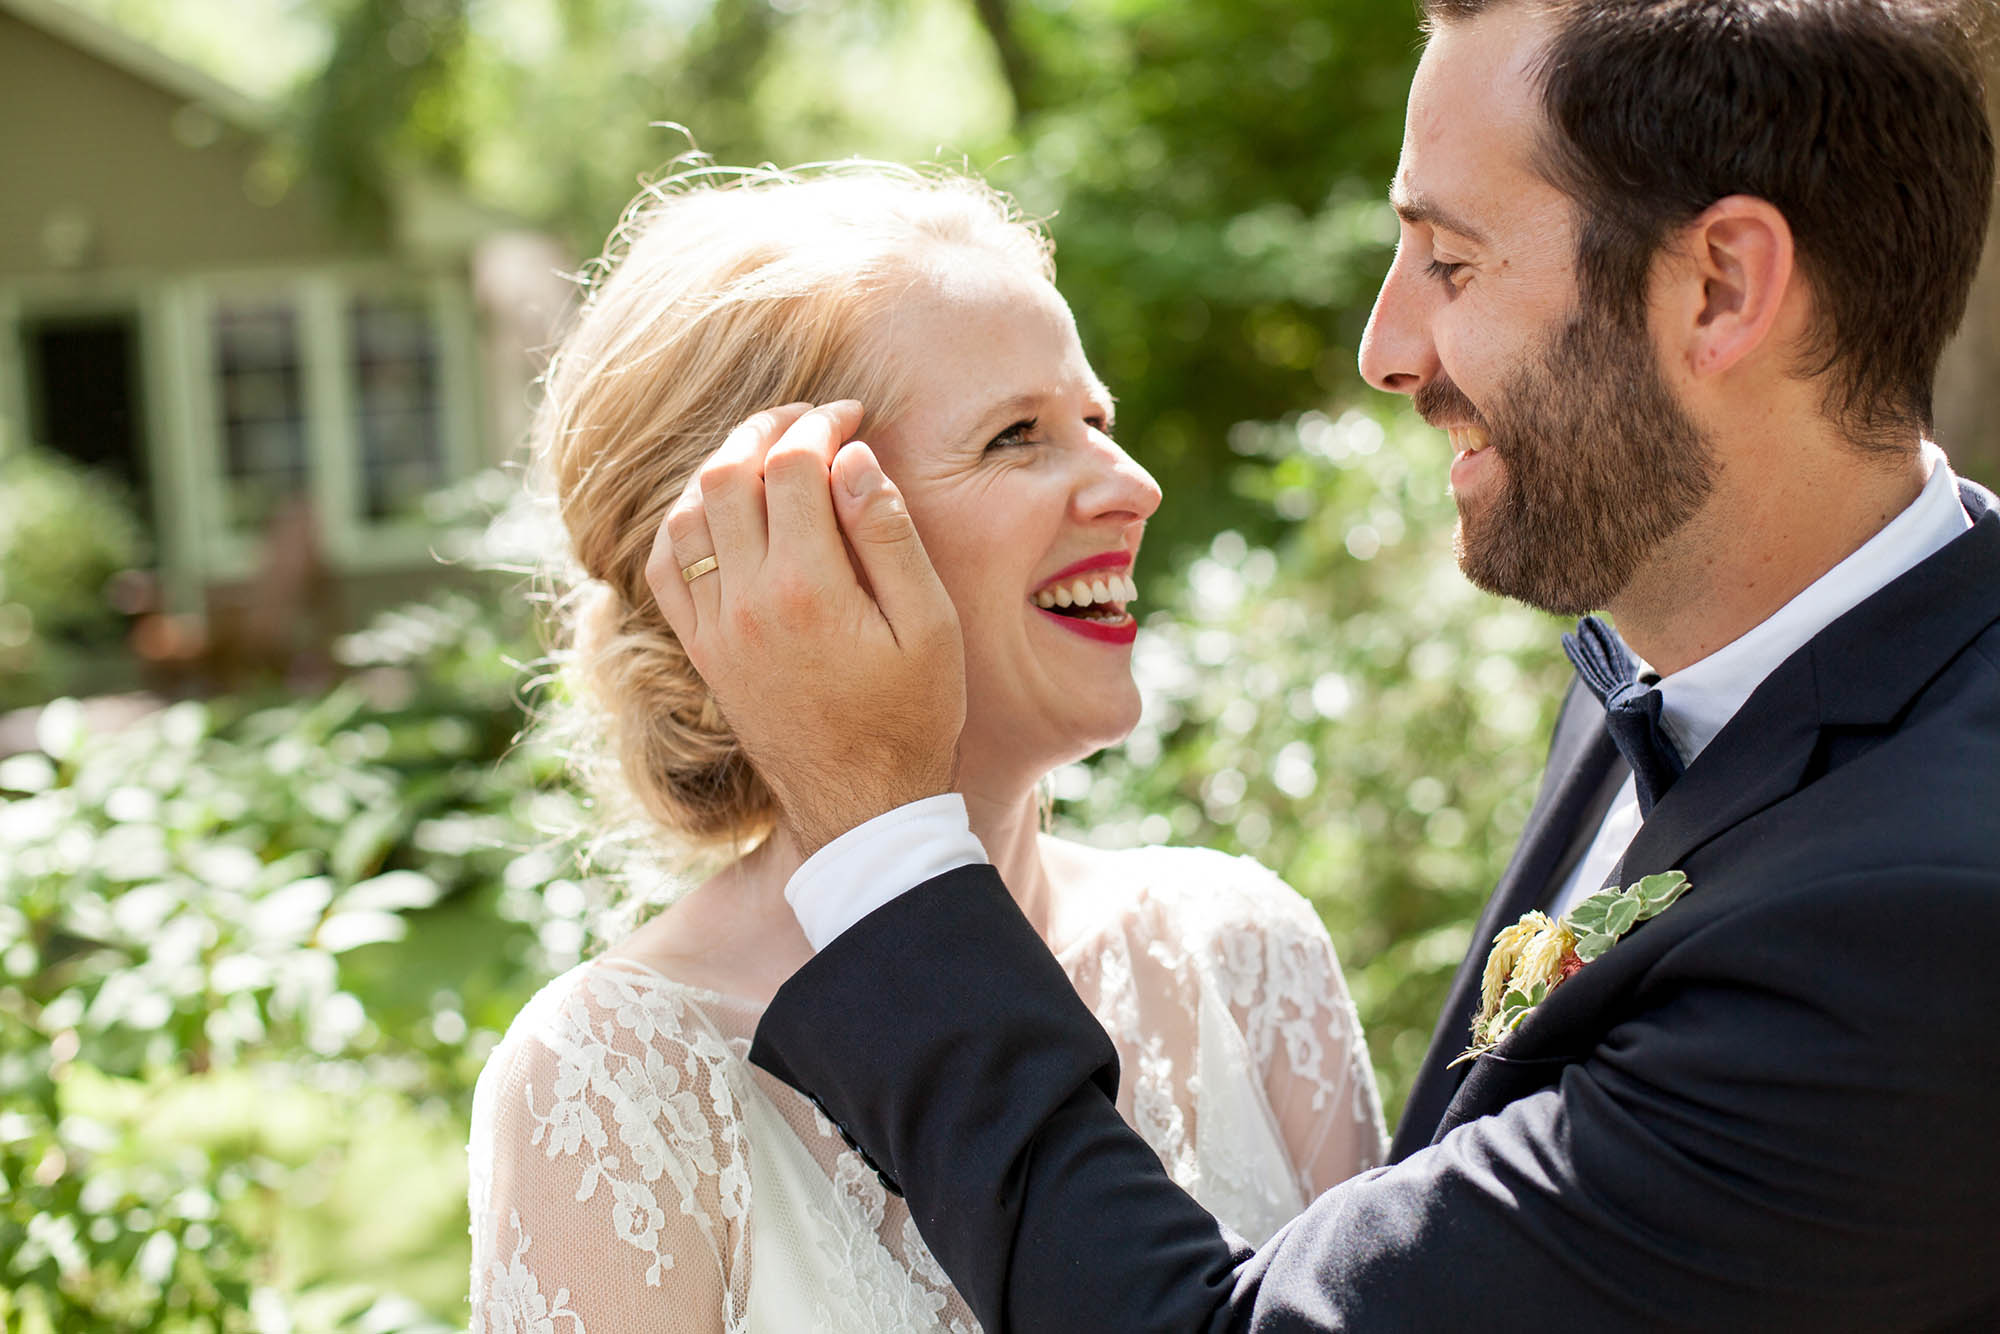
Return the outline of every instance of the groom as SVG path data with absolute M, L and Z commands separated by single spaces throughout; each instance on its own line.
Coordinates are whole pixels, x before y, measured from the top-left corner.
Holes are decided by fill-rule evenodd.
M 780 992 L 760 1026 L 752 1058 L 814 1097 L 908 1200 L 931 1247 L 989 1330 L 2000 1329 L 2000 624 L 2000 512 L 1924 442 L 1937 354 L 1961 314 L 1987 223 L 1993 158 L 1971 46 L 1943 3 L 1906 0 L 1429 0 L 1430 38 L 1413 87 L 1393 198 L 1403 231 L 1363 348 L 1362 372 L 1452 435 L 1461 563 L 1481 587 L 1564 613 L 1609 608 L 1624 639 L 1589 621 L 1570 647 L 1580 666 L 1530 823 L 1456 983 L 1387 1166 L 1331 1190 L 1259 1252 L 1231 1237 L 1180 1192 L 1111 1105 L 1118 1072 L 1107 1040 L 970 839 L 950 787 L 952 618 L 887 481 L 831 414 L 808 414 L 754 467 L 706 475 L 668 519 L 654 588 L 813 856 L 787 892 L 818 953 Z M 1567 912 L 1599 891 L 1676 870 L 1689 888 L 1649 921 L 1589 908 L 1610 948 L 1550 953 L 1534 965 L 1561 979 L 1467 1063 L 1489 942 L 1527 911 Z M 755 499 L 818 563 L 753 565 L 710 537 L 701 507 Z M 739 576 L 698 622 L 678 571 L 711 557 Z M 846 572 L 843 532 L 873 593 Z

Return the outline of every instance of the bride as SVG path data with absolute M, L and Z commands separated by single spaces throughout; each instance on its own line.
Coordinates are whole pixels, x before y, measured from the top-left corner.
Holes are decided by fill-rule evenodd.
M 1151 477 L 1113 442 L 1111 397 L 1089 368 L 1053 279 L 1049 242 L 979 181 L 869 163 L 806 171 L 689 172 L 635 203 L 550 369 L 537 440 L 579 571 L 568 645 L 572 688 L 616 764 L 596 766 L 603 800 L 638 810 L 659 845 L 704 847 L 734 860 L 612 948 L 549 983 L 519 1014 L 478 1080 L 470 1144 L 473 1327 L 516 1334 L 636 1331 L 972 1331 L 976 1323 L 921 1241 L 907 1210 L 804 1097 L 746 1062 L 756 1021 L 777 986 L 810 951 L 782 894 L 801 859 L 772 796 L 743 756 L 648 590 L 644 568 L 663 515 L 704 460 L 746 417 L 773 404 L 780 429 L 819 402 L 828 430 L 865 436 L 900 489 L 956 609 L 964 638 L 968 702 L 959 773 L 975 834 L 1119 1052 L 1119 1108 L 1183 1187 L 1250 1242 L 1261 1242 L 1319 1192 L 1382 1158 L 1382 1112 L 1363 1041 L 1328 937 L 1304 900 L 1255 862 L 1188 848 L 1101 851 L 1043 833 L 1037 784 L 1053 769 L 1121 740 L 1139 716 L 1131 670 L 1133 557 L 1160 495 Z

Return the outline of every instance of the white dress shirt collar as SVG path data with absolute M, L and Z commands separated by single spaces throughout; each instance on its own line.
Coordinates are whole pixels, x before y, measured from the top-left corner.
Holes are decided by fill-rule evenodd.
M 1692 763 L 1770 673 L 1829 624 L 1933 554 L 1972 525 L 1957 492 L 1957 481 L 1939 447 L 1927 441 L 1923 447 L 1930 477 L 1918 498 L 1867 542 L 1752 630 L 1705 658 L 1659 681 L 1663 722 L 1685 761 Z
M 1683 759 L 1691 764 L 1772 671 L 1833 621 L 1946 545 L 1972 525 L 1957 495 L 1957 481 L 1936 445 L 1924 446 L 1931 476 L 1917 499 L 1870 540 L 1758 626 L 1711 655 L 1658 682 L 1664 723 Z M 1642 823 L 1634 782 L 1629 776 L 1613 799 L 1591 843 L 1553 900 L 1552 912 L 1565 913 L 1606 884 Z

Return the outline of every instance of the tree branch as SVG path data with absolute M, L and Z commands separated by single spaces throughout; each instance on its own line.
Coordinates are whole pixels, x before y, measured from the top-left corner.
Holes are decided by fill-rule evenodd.
M 973 0 L 975 10 L 993 43 L 1015 106 L 1017 120 L 1025 120 L 1040 107 L 1034 88 L 1038 82 L 1033 60 L 1014 29 L 1009 0 Z

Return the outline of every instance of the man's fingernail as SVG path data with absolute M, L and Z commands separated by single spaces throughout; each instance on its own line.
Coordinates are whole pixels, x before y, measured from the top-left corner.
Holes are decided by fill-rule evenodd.
M 856 499 L 865 499 L 884 486 L 885 479 L 878 462 L 870 451 L 858 446 L 849 446 L 857 454 L 858 462 L 847 466 L 845 484 L 850 495 Z

